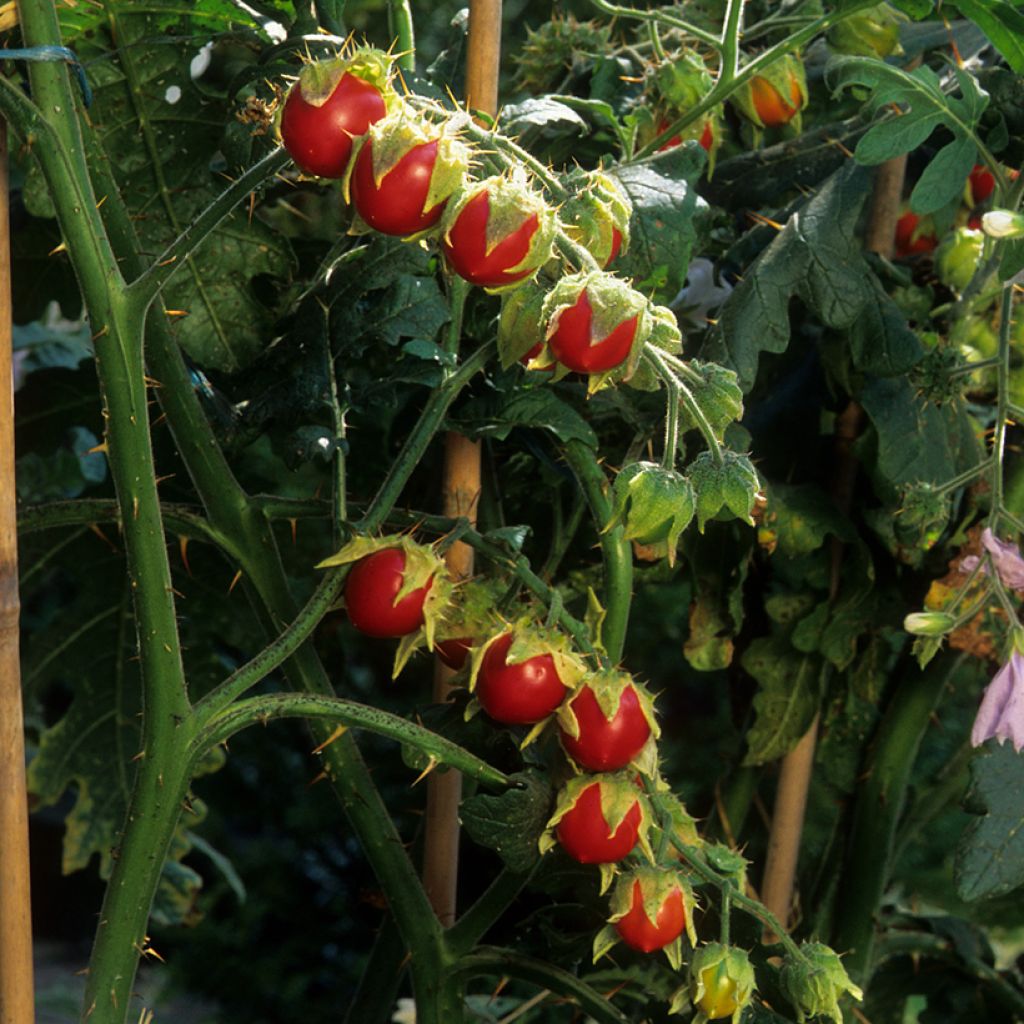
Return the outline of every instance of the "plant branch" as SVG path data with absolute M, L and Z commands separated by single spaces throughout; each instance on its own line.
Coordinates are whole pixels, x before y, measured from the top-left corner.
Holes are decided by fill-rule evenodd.
M 721 42 L 716 35 L 665 10 L 645 10 L 611 3 L 606 0 L 589 0 L 593 6 L 604 13 L 615 17 L 628 18 L 658 24 L 667 25 L 680 30 L 717 50 L 721 49 Z
M 127 290 L 129 301 L 137 312 L 146 311 L 156 296 L 201 244 L 234 209 L 246 197 L 275 175 L 289 162 L 290 158 L 282 148 L 278 148 L 257 162 L 214 199 L 184 231 L 164 250 L 151 267 L 129 285 Z
M 505 774 L 446 738 L 408 720 L 373 706 L 336 697 L 310 695 L 298 693 L 260 695 L 240 700 L 210 717 L 197 732 L 190 754 L 195 761 L 215 745 L 224 742 L 236 733 L 252 725 L 282 718 L 301 718 L 316 719 L 373 732 L 414 748 L 429 757 L 432 763 L 448 765 L 487 785 L 506 788 L 513 784 Z M 326 743 L 315 752 L 327 748 Z

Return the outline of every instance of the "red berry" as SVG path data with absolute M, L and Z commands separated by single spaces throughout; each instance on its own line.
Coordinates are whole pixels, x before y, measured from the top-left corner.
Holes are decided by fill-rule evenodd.
M 380 638 L 399 637 L 412 633 L 424 623 L 424 603 L 433 579 L 424 586 L 410 592 L 396 603 L 395 599 L 403 588 L 406 559 L 404 552 L 398 548 L 387 548 L 363 557 L 351 569 L 345 584 L 345 602 L 350 620 L 356 628 L 367 635 Z
M 579 736 L 574 738 L 562 728 L 561 740 L 566 752 L 582 767 L 591 771 L 612 771 L 625 767 L 642 749 L 650 734 L 650 726 L 645 716 L 635 689 L 628 685 L 622 690 L 616 712 L 610 721 L 605 715 L 595 695 L 588 686 L 584 686 L 570 701 L 569 707 L 579 726 Z
M 474 692 L 485 712 L 496 721 L 506 724 L 534 724 L 544 719 L 557 709 L 567 692 L 550 654 L 541 654 L 511 665 L 505 661 L 514 639 L 511 632 L 500 637 L 489 646 L 482 660 Z
M 306 173 L 329 178 L 343 178 L 351 156 L 353 139 L 364 134 L 372 123 L 386 115 L 386 105 L 380 90 L 374 85 L 346 71 L 327 99 L 320 105 L 309 103 L 303 96 L 300 82 L 293 86 L 284 105 L 280 129 L 284 146 L 296 164 Z
M 638 841 L 642 814 L 639 801 L 635 801 L 615 831 L 611 833 L 601 806 L 600 783 L 595 782 L 582 791 L 571 808 L 561 819 L 556 828 L 557 838 L 569 856 L 581 863 L 589 864 L 618 862 L 629 854 Z
M 361 218 L 372 228 L 384 234 L 402 237 L 418 233 L 434 225 L 441 217 L 446 201 L 439 202 L 429 210 L 424 210 L 437 157 L 438 145 L 437 140 L 412 147 L 382 178 L 379 184 L 374 180 L 372 140 L 368 139 L 357 156 L 350 186 L 352 199 Z
M 604 338 L 596 343 L 592 343 L 592 308 L 584 287 L 573 307 L 560 311 L 554 331 L 548 339 L 549 347 L 556 360 L 568 369 L 582 373 L 599 373 L 620 365 L 629 357 L 638 325 L 638 317 L 634 316 L 621 322 Z
M 686 911 L 681 889 L 675 889 L 666 897 L 657 911 L 656 921 L 652 922 L 645 911 L 641 883 L 638 879 L 633 883 L 631 908 L 625 916 L 615 922 L 615 928 L 625 944 L 640 952 L 649 953 L 667 946 L 681 934 L 686 924 Z

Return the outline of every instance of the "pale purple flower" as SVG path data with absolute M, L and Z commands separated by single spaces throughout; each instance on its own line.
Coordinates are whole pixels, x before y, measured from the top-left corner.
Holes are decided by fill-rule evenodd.
M 990 555 L 1000 579 L 1007 588 L 1013 590 L 1024 590 L 1024 559 L 1021 555 L 1018 545 L 1000 540 L 987 526 L 982 533 L 982 545 Z M 978 556 L 967 556 L 960 562 L 960 572 L 969 573 L 974 571 L 980 560 Z M 986 566 L 982 566 L 982 572 L 987 572 Z
M 971 733 L 971 744 L 978 747 L 988 739 L 995 738 L 1002 744 L 1009 738 L 1018 754 L 1024 747 L 1024 657 L 1015 648 L 1009 661 L 1001 667 L 985 690 Z

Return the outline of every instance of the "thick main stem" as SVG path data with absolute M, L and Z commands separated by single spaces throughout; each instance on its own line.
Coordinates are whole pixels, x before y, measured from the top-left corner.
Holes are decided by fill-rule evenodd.
M 30 1024 L 34 1019 L 33 978 L 27 799 L 19 647 L 19 601 L 16 510 L 9 226 L 6 120 L 0 119 L 0 381 L 4 382 L 0 395 L 0 1024 Z

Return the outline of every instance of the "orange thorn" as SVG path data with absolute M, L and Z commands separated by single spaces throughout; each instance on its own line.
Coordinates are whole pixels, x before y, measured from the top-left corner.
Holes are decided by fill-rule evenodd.
M 191 577 L 192 575 L 187 555 L 187 549 L 190 539 L 186 536 L 179 536 L 179 547 L 181 558 L 187 573 Z
M 327 747 L 339 739 L 346 732 L 348 727 L 344 725 L 339 725 L 326 740 L 313 749 L 312 753 L 317 754 L 321 753 Z
M 243 575 L 242 570 L 239 569 L 236 573 L 231 582 L 229 586 L 228 593 L 230 594 L 233 590 Z
M 291 524 L 291 528 L 292 543 L 294 547 L 296 545 L 297 531 L 297 518 L 291 518 L 287 521 Z

